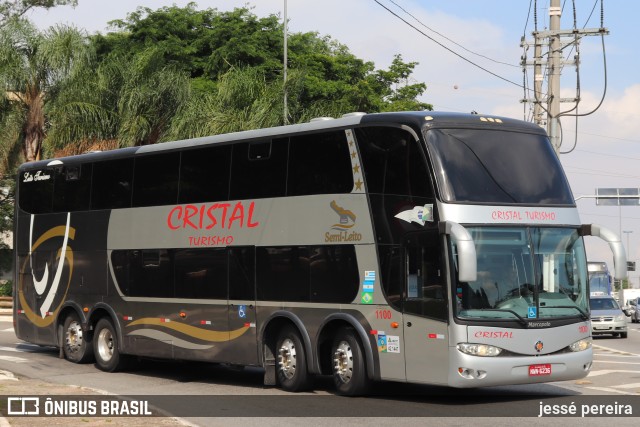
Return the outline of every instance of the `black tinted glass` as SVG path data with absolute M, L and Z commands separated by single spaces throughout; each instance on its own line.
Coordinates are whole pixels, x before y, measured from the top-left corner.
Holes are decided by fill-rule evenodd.
M 286 188 L 287 159 L 288 151 L 288 139 L 273 139 L 275 140 L 237 144 L 233 146 L 233 152 L 231 172 L 231 190 L 229 200 L 236 200 L 262 198 L 279 197 L 285 196 Z
M 82 164 L 84 165 L 62 167 L 56 170 L 56 174 L 53 204 L 54 211 L 59 212 L 84 210 L 89 209 L 90 205 L 92 170 L 92 164 Z
M 156 154 L 135 158 L 135 168 L 133 198 L 133 207 L 177 204 L 178 184 L 178 174 L 180 161 L 180 157 L 179 153 L 168 153 L 166 154 Z
M 221 146 L 190 150 L 182 152 L 179 204 L 227 200 L 229 189 L 229 173 L 231 161 L 231 146 Z
M 289 196 L 320 194 L 349 193 L 353 188 L 353 178 L 352 165 L 349 148 L 344 131 L 340 131 L 298 136 L 290 139 L 289 172 L 287 190 Z
M 390 127 L 367 127 L 356 129 L 357 141 L 363 164 L 367 187 L 370 193 L 403 195 L 425 197 L 433 196 L 431 183 L 426 165 L 426 159 L 412 134 L 402 129 Z
M 436 172 L 444 201 L 456 202 L 515 203 L 528 204 L 573 205 L 572 193 L 559 161 L 548 139 L 541 135 L 502 131 L 466 129 L 435 129 L 428 132 L 428 144 L 434 155 L 434 161 L 439 164 Z
M 133 159 L 123 159 L 95 163 L 94 166 L 92 188 L 92 209 L 104 209 L 127 208 L 131 206 L 131 201 L 133 170 Z

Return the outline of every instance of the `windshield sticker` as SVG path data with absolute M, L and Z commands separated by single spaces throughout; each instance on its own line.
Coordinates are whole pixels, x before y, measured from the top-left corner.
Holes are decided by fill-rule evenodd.
M 531 306 L 529 307 L 528 308 L 528 318 L 536 318 L 537 316 L 537 311 L 536 307 Z
M 433 222 L 433 204 L 428 204 L 423 206 L 416 206 L 412 209 L 403 211 L 395 215 L 396 218 L 403 220 L 410 223 L 414 222 L 420 225 L 424 225 L 426 221 L 427 222 Z

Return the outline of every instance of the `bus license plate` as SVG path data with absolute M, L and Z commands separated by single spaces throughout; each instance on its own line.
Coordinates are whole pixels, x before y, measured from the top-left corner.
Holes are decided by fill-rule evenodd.
M 530 365 L 529 368 L 529 376 L 538 376 L 551 375 L 551 364 L 537 364 L 535 365 Z

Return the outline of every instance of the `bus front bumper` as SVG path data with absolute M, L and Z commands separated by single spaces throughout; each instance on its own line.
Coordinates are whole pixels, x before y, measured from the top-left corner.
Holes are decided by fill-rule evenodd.
M 576 352 L 536 356 L 507 356 L 485 357 L 467 355 L 453 348 L 450 353 L 450 361 L 449 386 L 459 388 L 471 388 L 491 386 L 523 384 L 573 380 L 583 378 L 590 372 L 593 358 L 592 349 Z

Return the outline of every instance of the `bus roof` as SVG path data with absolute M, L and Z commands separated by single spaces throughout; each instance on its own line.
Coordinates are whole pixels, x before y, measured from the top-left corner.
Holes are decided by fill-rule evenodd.
M 545 134 L 544 130 L 535 124 L 515 119 L 496 116 L 473 114 L 427 111 L 416 111 L 414 112 L 364 113 L 352 113 L 346 114 L 339 118 L 318 118 L 305 123 L 229 133 L 142 146 L 118 149 L 101 152 L 93 152 L 61 158 L 65 164 L 74 164 L 133 156 L 139 154 L 200 146 L 205 145 L 292 135 L 321 130 L 338 129 L 343 129 L 359 125 L 390 124 L 406 125 L 418 130 L 424 127 L 435 128 L 456 126 L 454 127 L 495 128 L 517 130 L 532 133 Z M 20 166 L 19 171 L 52 166 L 51 162 L 57 159 L 48 159 L 35 162 L 26 163 Z

